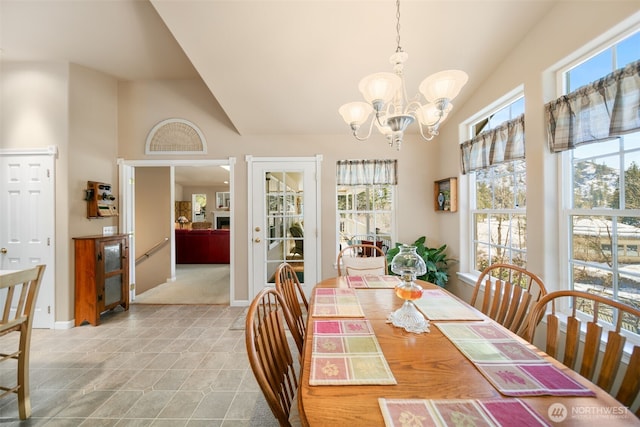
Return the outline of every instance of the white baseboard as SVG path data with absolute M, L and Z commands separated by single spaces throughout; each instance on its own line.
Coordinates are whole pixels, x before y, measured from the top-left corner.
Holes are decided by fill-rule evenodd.
M 64 330 L 73 328 L 75 324 L 75 320 L 73 318 L 72 320 L 66 321 L 56 321 L 54 324 L 54 329 L 57 330 Z

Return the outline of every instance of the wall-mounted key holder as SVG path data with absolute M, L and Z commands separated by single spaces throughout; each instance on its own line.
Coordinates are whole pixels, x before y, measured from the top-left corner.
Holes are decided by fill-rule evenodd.
M 86 190 L 85 191 L 85 199 L 87 202 L 87 218 L 97 218 L 117 216 L 118 215 L 115 203 L 116 198 L 112 193 L 111 188 L 112 188 L 111 184 L 96 182 L 92 181 L 88 181 Z

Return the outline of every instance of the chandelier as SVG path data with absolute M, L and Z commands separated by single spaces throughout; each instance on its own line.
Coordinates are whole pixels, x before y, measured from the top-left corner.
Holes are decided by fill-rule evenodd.
M 400 45 L 400 1 L 397 0 L 396 25 L 397 50 L 390 58 L 390 62 L 393 66 L 393 72 L 379 72 L 364 77 L 359 84 L 359 89 L 367 102 L 352 102 L 342 105 L 338 112 L 350 127 L 355 138 L 361 141 L 368 139 L 371 135 L 374 124 L 380 133 L 384 135 L 391 146 L 400 150 L 404 134 L 408 126 L 417 121 L 421 136 L 428 142 L 438 135 L 438 128 L 453 108 L 451 102 L 459 93 L 468 80 L 467 74 L 459 70 L 447 70 L 436 73 L 424 79 L 418 87 L 427 102 L 422 104 L 419 94 L 409 101 L 406 92 L 403 73 L 404 64 L 408 57 Z M 372 111 L 376 114 L 371 120 L 367 136 L 359 136 L 358 131 L 369 118 Z

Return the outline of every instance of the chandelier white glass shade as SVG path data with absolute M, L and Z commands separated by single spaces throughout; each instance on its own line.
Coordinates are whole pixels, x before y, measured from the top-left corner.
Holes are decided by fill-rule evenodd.
M 457 96 L 468 79 L 467 73 L 459 70 L 447 70 L 436 73 L 424 79 L 419 86 L 419 90 L 426 102 L 417 95 L 410 101 L 407 96 L 403 73 L 404 64 L 409 55 L 400 48 L 399 23 L 399 0 L 397 6 L 397 38 L 398 44 L 396 52 L 389 58 L 394 72 L 379 72 L 364 77 L 359 84 L 359 90 L 367 102 L 352 102 L 342 105 L 339 109 L 340 115 L 350 127 L 355 138 L 362 141 L 368 139 L 371 135 L 374 124 L 380 133 L 386 137 L 390 145 L 400 150 L 406 128 L 417 121 L 420 133 L 425 140 L 432 140 L 438 133 L 438 127 L 446 118 L 452 107 L 451 101 Z M 365 136 L 360 135 L 359 130 L 367 121 L 373 111 L 374 115 Z

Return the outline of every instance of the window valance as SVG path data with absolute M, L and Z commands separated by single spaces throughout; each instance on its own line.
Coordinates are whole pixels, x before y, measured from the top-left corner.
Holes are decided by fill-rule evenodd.
M 640 130 L 640 61 L 636 61 L 590 84 L 584 86 L 545 105 L 546 119 L 549 148 L 554 152 L 569 150 L 583 144 L 607 140 L 628 133 Z
M 521 115 L 512 120 L 508 121 L 493 129 L 483 132 L 472 139 L 461 144 L 461 151 L 462 173 L 465 174 L 476 170 L 485 169 L 491 166 L 513 160 L 521 159 L 525 158 L 524 130 L 524 114 Z
M 336 175 L 337 185 L 397 185 L 397 160 L 342 160 L 337 162 Z

